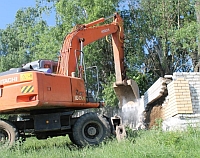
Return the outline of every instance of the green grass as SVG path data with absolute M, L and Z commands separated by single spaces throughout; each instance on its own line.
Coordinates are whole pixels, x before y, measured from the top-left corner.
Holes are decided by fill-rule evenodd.
M 128 137 L 126 140 L 119 142 L 115 139 L 109 140 L 100 144 L 99 146 L 88 146 L 83 148 L 79 148 L 72 144 L 67 136 L 65 137 L 60 137 L 52 138 L 45 140 L 38 140 L 35 138 L 30 138 L 25 142 L 22 145 L 18 144 L 15 148 L 7 150 L 0 151 L 0 157 L 3 158 L 66 158 L 80 158 L 84 157 L 91 158 L 124 158 L 122 157 L 131 158 L 193 158 L 200 158 L 200 129 L 188 128 L 187 131 L 165 132 L 160 131 L 162 130 L 151 130 L 135 132 L 128 130 Z

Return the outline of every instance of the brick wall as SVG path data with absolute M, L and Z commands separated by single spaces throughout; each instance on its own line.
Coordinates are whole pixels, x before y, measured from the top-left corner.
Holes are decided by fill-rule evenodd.
M 167 103 L 166 102 L 162 105 L 163 107 L 163 118 L 166 119 L 174 116 L 178 114 L 192 114 L 193 112 L 192 102 L 190 93 L 189 82 L 183 78 L 177 78 L 177 79 L 172 81 L 172 82 L 167 85 L 168 92 Z
M 193 113 L 196 114 L 200 114 L 200 73 L 198 72 L 192 72 L 188 73 L 185 72 L 181 73 L 174 73 L 173 76 L 174 80 L 179 78 L 183 78 L 187 81 L 189 82 L 189 86 L 191 97 L 193 109 Z

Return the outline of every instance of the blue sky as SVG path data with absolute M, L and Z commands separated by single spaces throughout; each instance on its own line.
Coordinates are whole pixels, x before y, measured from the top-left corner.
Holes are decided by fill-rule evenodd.
M 35 5 L 35 0 L 0 0 L 0 29 L 5 29 L 7 25 L 13 23 L 15 18 L 16 12 L 20 9 L 27 7 L 34 7 Z M 45 20 L 47 20 L 49 25 L 53 25 L 54 23 L 54 17 L 50 15 L 51 16 L 44 16 Z

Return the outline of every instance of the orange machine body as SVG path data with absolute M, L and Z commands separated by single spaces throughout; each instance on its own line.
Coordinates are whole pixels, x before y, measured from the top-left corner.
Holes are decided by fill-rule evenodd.
M 74 77 L 64 76 L 35 71 L 26 71 L 28 72 L 23 72 L 2 76 L 0 78 L 0 113 L 19 113 L 28 112 L 32 110 L 42 109 L 65 108 L 71 108 L 75 109 L 86 108 L 97 108 L 99 105 L 99 103 L 90 103 L 86 101 L 86 95 L 84 83 L 83 79 L 78 78 Z
M 108 35 L 112 35 L 112 40 L 116 77 L 116 84 L 121 85 L 125 83 L 123 82 L 126 78 L 125 74 L 124 61 L 124 37 L 123 22 L 121 17 L 116 13 L 114 16 L 113 22 L 109 24 L 97 25 L 98 24 L 105 21 L 107 19 L 101 18 L 88 24 L 80 25 L 69 34 L 66 36 L 61 50 L 56 73 L 49 74 L 44 72 L 34 71 L 29 71 L 16 73 L 0 76 L 0 113 L 7 113 L 28 112 L 33 110 L 42 109 L 65 108 L 73 109 L 96 108 L 102 105 L 101 103 L 88 102 L 87 98 L 85 84 L 83 79 L 84 73 L 84 64 L 82 64 L 83 53 L 82 49 L 83 47 Z M 78 75 L 74 76 L 77 71 Z
M 116 137 L 122 139 L 125 135 L 125 130 L 120 116 L 110 117 L 105 114 L 97 114 L 94 112 L 87 112 L 80 116 L 75 110 L 103 107 L 102 103 L 98 101 L 99 82 L 98 77 L 98 69 L 96 65 L 92 65 L 88 68 L 85 67 L 83 47 L 108 35 L 112 35 L 112 43 L 115 67 L 116 81 L 113 86 L 119 100 L 119 107 L 122 107 L 125 102 L 135 101 L 139 95 L 139 91 L 136 83 L 126 77 L 124 58 L 124 34 L 122 18 L 116 12 L 113 17 L 113 21 L 109 24 L 99 25 L 107 19 L 102 18 L 87 24 L 77 26 L 73 31 L 66 36 L 63 43 L 58 62 L 40 59 L 26 64 L 22 67 L 18 68 L 13 68 L 7 71 L 0 73 L 0 114 L 11 114 L 7 120 L 0 119 L 0 148 L 12 147 L 17 139 L 25 140 L 27 137 L 35 135 L 37 139 L 46 139 L 50 137 L 69 135 L 69 139 L 78 146 L 97 145 L 112 134 L 118 135 Z M 93 89 L 89 82 L 92 77 L 97 79 Z M 91 70 L 93 72 L 96 68 L 96 74 L 87 72 Z

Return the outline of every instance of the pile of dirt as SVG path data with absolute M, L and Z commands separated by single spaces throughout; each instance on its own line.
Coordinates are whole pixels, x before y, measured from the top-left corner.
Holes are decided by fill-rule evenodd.
M 161 119 L 162 117 L 162 106 L 160 105 L 155 105 L 157 106 L 149 107 L 148 110 L 146 110 L 144 115 L 145 119 L 144 121 L 147 125 L 149 129 L 153 127 L 153 126 L 157 126 L 157 122 L 156 121 L 157 119 Z

